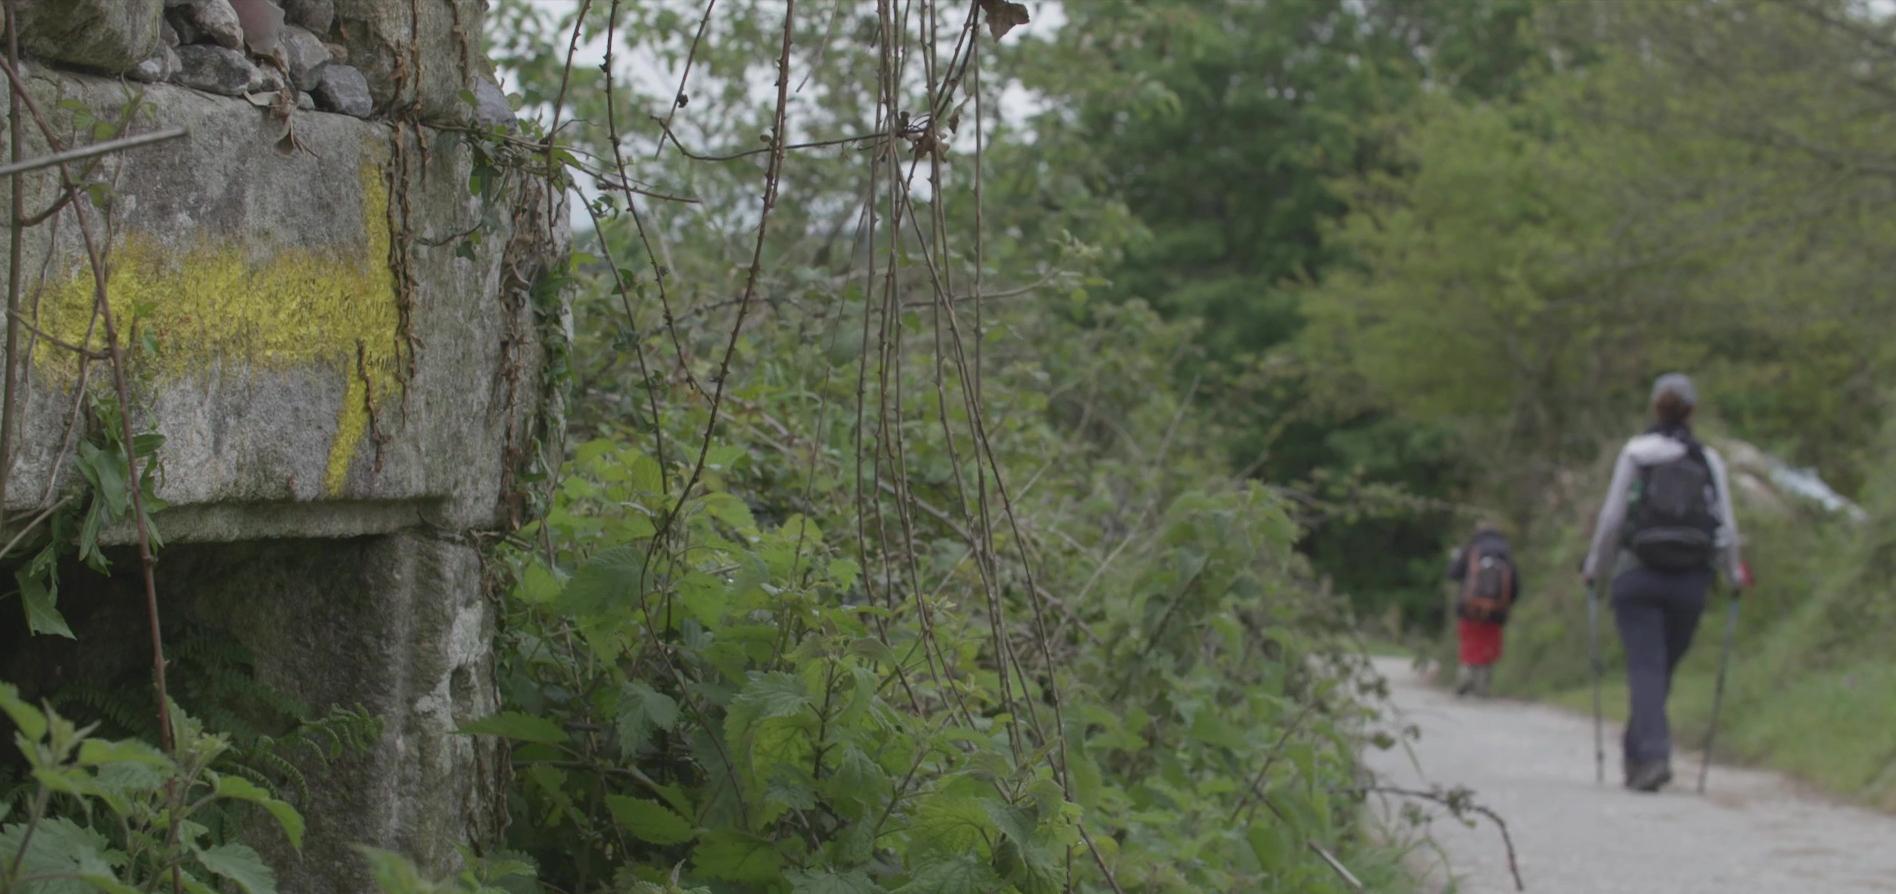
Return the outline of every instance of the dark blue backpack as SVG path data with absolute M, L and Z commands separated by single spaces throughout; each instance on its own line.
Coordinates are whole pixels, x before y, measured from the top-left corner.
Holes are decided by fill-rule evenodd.
M 1699 444 L 1687 441 L 1687 452 L 1675 460 L 1643 467 L 1635 484 L 1625 539 L 1626 545 L 1645 566 L 1670 572 L 1708 568 L 1713 562 L 1720 523 L 1717 512 L 1717 490 L 1709 462 Z

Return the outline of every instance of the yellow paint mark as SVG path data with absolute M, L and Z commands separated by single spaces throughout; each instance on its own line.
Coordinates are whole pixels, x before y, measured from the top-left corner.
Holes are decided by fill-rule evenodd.
M 154 358 L 132 351 L 141 369 L 161 378 L 180 378 L 219 360 L 237 360 L 266 369 L 321 364 L 347 378 L 324 478 L 325 493 L 339 495 L 370 420 L 365 397 L 371 387 L 379 401 L 394 393 L 399 380 L 400 310 L 395 278 L 389 266 L 388 193 L 378 168 L 366 164 L 360 172 L 364 237 L 361 245 L 320 248 L 287 247 L 262 260 L 250 260 L 238 246 L 204 243 L 179 255 L 138 234 L 122 240 L 114 251 L 107 293 L 122 334 L 133 329 L 156 337 L 160 349 Z M 48 292 L 41 304 L 40 328 L 68 345 L 84 341 L 93 306 L 93 279 L 84 269 L 70 281 Z M 52 370 L 69 362 L 70 353 L 41 341 L 34 352 L 36 365 Z M 96 332 L 90 347 L 103 349 L 103 332 Z

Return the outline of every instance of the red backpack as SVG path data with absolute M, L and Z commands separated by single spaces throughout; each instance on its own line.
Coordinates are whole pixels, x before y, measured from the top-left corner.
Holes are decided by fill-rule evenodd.
M 1457 610 L 1464 617 L 1476 620 L 1491 621 L 1506 616 L 1513 599 L 1513 567 L 1506 552 L 1484 555 L 1479 548 L 1471 545 L 1467 552 L 1467 565 L 1463 577 L 1463 587 Z

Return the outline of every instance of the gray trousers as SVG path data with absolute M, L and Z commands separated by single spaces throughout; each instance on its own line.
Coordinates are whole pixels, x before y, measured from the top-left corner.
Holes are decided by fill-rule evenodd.
M 1625 652 L 1630 711 L 1623 741 L 1624 756 L 1628 766 L 1670 759 L 1671 740 L 1666 708 L 1672 674 L 1690 646 L 1705 606 L 1713 574 L 1710 569 L 1681 572 L 1668 572 L 1635 567 L 1613 580 L 1612 599 L 1616 623 Z

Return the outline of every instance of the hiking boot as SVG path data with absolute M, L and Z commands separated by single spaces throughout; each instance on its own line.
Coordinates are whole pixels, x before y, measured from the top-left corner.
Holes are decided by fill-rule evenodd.
M 1658 760 L 1629 767 L 1626 774 L 1625 786 L 1630 790 L 1647 793 L 1656 793 L 1673 779 L 1668 760 Z

